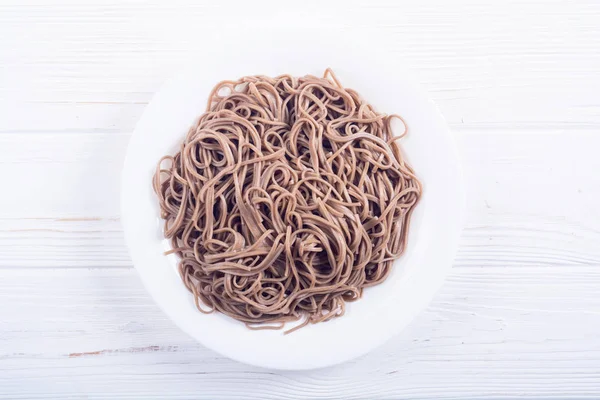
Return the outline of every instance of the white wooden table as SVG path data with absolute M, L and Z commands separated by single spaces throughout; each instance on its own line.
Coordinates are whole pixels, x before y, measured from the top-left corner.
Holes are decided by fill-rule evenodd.
M 82 2 L 16 0 L 0 5 L 0 398 L 236 398 L 461 398 L 600 398 L 600 76 L 600 3 L 596 1 L 412 1 L 292 1 L 269 6 L 254 1 Z M 176 328 L 150 300 L 133 269 L 125 247 L 119 219 L 119 175 L 129 136 L 146 103 L 160 84 L 192 54 L 202 54 L 202 40 L 237 35 L 242 43 L 302 31 L 308 40 L 352 40 L 355 36 L 387 48 L 391 57 L 400 58 L 439 105 L 459 143 L 467 181 L 468 199 L 467 219 L 453 273 L 430 307 L 403 333 L 371 354 L 340 366 L 312 372 L 270 372 L 230 361 L 199 345 Z

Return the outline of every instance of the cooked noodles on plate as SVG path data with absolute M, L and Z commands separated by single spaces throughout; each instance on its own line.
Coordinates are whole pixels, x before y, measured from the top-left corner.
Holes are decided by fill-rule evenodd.
M 383 282 L 405 249 L 411 215 L 421 195 L 421 184 L 403 156 L 399 143 L 408 127 L 399 116 L 379 113 L 354 90 L 343 87 L 329 68 L 322 77 L 281 75 L 276 77 L 250 76 L 217 84 L 209 97 L 207 108 L 187 134 L 178 152 L 159 160 L 153 183 L 164 222 L 164 234 L 171 242 L 171 252 L 178 256 L 180 275 L 200 311 L 206 313 L 217 311 L 242 322 L 252 329 L 277 329 L 292 321 L 299 321 L 286 332 L 343 315 L 346 302 L 360 299 L 364 289 Z M 401 131 L 393 133 L 392 122 L 396 118 L 401 124 Z

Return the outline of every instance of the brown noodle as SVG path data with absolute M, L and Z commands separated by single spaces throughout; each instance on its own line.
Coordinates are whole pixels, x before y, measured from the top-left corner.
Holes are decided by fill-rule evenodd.
M 164 234 L 172 243 L 172 251 L 180 258 L 179 267 L 184 284 L 193 294 L 198 309 L 205 313 L 216 310 L 243 322 L 252 329 L 279 329 L 288 321 L 306 320 L 291 331 L 307 324 L 328 320 L 344 313 L 345 302 L 361 298 L 364 288 L 383 282 L 390 272 L 394 261 L 405 249 L 411 213 L 421 194 L 421 185 L 402 155 L 396 138 L 392 134 L 390 122 L 396 115 L 379 114 L 353 90 L 342 87 L 329 68 L 323 78 L 308 76 L 298 78 L 286 75 L 276 77 L 254 76 L 218 83 L 210 95 L 206 111 L 189 131 L 179 152 L 160 160 L 153 182 L 165 223 Z

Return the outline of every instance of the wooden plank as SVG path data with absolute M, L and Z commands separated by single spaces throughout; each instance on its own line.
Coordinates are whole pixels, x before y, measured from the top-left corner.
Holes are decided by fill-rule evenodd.
M 517 265 L 562 264 L 583 265 L 600 263 L 600 211 L 597 206 L 600 184 L 600 161 L 595 154 L 600 145 L 600 136 L 593 130 L 547 130 L 540 132 L 499 130 L 482 135 L 470 129 L 456 129 L 456 133 L 463 159 L 468 199 L 466 224 L 456 265 L 504 264 Z M 74 133 L 70 134 L 0 134 L 0 147 L 5 155 L 0 162 L 10 168 L 0 168 L 0 181 L 6 186 L 8 195 L 0 197 L 0 267 L 121 267 L 130 265 L 119 222 L 119 191 L 120 169 L 129 135 Z
M 228 360 L 199 345 L 178 330 L 148 298 L 134 270 L 80 269 L 0 270 L 0 394 L 3 399 L 82 396 L 93 398 L 240 398 L 384 398 L 532 398 L 595 398 L 600 380 L 600 337 L 596 328 L 600 323 L 600 264 L 576 266 L 468 266 L 456 268 L 430 307 L 400 335 L 365 357 L 339 366 L 311 372 L 277 372 L 251 367 Z
M 305 42 L 318 44 L 345 38 L 349 29 L 360 30 L 351 40 L 382 51 L 389 59 L 401 59 L 404 67 L 412 72 L 437 103 L 451 125 L 521 127 L 536 125 L 588 127 L 600 123 L 600 81 L 596 77 L 600 64 L 600 2 L 582 1 L 572 5 L 559 1 L 495 2 L 462 1 L 453 6 L 441 1 L 426 1 L 406 7 L 395 2 L 330 1 L 326 3 L 314 0 L 297 7 L 291 4 L 260 8 L 259 14 L 251 3 L 238 2 L 233 7 L 218 3 L 209 5 L 186 2 L 177 7 L 153 2 L 142 5 L 99 2 L 28 6 L 26 1 L 0 7 L 0 65 L 0 106 L 1 131 L 90 130 L 131 132 L 145 105 L 162 82 L 190 59 L 202 57 L 202 41 L 214 34 L 224 43 L 237 43 L 242 29 L 244 45 L 272 42 L 272 29 L 281 29 L 280 35 L 291 38 L 301 36 Z

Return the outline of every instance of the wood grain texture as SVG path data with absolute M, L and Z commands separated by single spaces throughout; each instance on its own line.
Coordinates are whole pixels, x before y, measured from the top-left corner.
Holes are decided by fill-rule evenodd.
M 140 1 L 13 0 L 0 2 L 0 255 L 0 399 L 59 398 L 190 398 L 333 399 L 392 398 L 413 399 L 600 398 L 600 157 L 600 3 L 594 0 L 481 2 L 476 0 L 400 2 L 393 0 L 364 1 L 242 2 Z M 299 36 L 315 44 L 324 36 L 361 41 L 402 62 L 437 103 L 456 137 L 462 157 L 468 193 L 467 217 L 453 273 L 430 307 L 406 331 L 366 357 L 335 367 L 311 372 L 280 372 L 263 370 L 232 362 L 193 342 L 164 317 L 141 286 L 127 254 L 119 221 L 119 176 L 129 136 L 148 101 L 164 80 L 189 59 L 201 56 L 204 41 L 241 38 L 238 43 L 267 42 L 273 34 Z
M 451 2 L 430 0 L 407 5 L 391 1 L 304 1 L 301 6 L 264 1 L 257 5 L 238 1 L 174 5 L 160 2 L 67 3 L 29 6 L 20 1 L 0 7 L 0 33 L 9 40 L 0 41 L 2 124 L 2 131 L 92 130 L 130 132 L 148 100 L 164 79 L 191 57 L 201 56 L 203 41 L 212 37 L 224 40 L 243 32 L 244 42 L 268 42 L 274 31 L 316 42 L 324 35 L 352 38 L 384 50 L 390 57 L 399 58 L 429 92 L 451 124 L 520 126 L 541 125 L 594 126 L 600 122 L 598 67 L 600 63 L 600 7 L 596 1 L 580 1 L 570 4 L 563 1 L 533 1 L 483 2 L 468 0 Z M 29 113 L 37 118 L 21 118 Z
M 464 164 L 468 201 L 466 223 L 456 265 L 477 265 L 482 262 L 492 261 L 499 265 L 580 265 L 600 263 L 600 210 L 597 206 L 600 175 L 590 172 L 600 170 L 600 159 L 594 155 L 600 146 L 600 136 L 592 130 L 582 129 L 533 131 L 498 129 L 483 132 L 456 128 L 455 132 Z M 129 135 L 111 134 L 70 133 L 66 134 L 0 134 L 0 146 L 7 153 L 1 162 L 14 168 L 0 168 L 0 180 L 9 187 L 21 187 L 11 195 L 0 197 L 0 268 L 47 267 L 119 267 L 130 266 L 119 221 L 119 200 L 120 170 Z
M 228 360 L 197 344 L 172 325 L 149 299 L 133 270 L 84 269 L 8 270 L 0 270 L 0 288 L 4 307 L 0 311 L 0 387 L 9 393 L 18 393 L 24 399 L 51 393 L 55 397 L 78 396 L 132 398 L 234 398 L 248 393 L 249 397 L 276 398 L 471 398 L 492 397 L 596 398 L 600 371 L 600 344 L 597 327 L 600 322 L 600 270 L 597 264 L 582 266 L 496 266 L 458 267 L 428 309 L 403 333 L 369 355 L 343 365 L 311 372 L 277 372 L 250 367 Z

